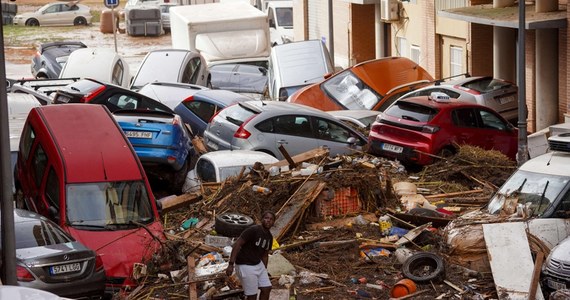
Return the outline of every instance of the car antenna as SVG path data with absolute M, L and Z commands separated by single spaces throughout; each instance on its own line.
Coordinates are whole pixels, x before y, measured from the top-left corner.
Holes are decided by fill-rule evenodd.
M 103 167 L 103 171 L 105 180 L 108 180 L 106 172 L 105 163 L 104 158 L 102 152 L 101 153 L 102 163 Z

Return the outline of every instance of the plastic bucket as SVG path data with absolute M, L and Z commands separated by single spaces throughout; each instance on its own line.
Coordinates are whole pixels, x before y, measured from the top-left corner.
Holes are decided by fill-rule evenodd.
M 417 287 L 413 280 L 407 279 L 402 279 L 395 284 L 392 288 L 390 293 L 391 297 L 396 298 L 405 296 L 410 294 L 416 292 Z

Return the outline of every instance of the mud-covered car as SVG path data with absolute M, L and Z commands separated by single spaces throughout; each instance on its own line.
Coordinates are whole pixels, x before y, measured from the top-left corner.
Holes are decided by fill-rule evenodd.
M 73 25 L 77 26 L 82 25 L 90 25 L 93 18 L 90 7 L 82 4 L 78 4 L 74 1 L 69 2 L 54 2 L 46 4 L 37 10 L 32 12 L 16 15 L 13 20 L 13 25 L 28 26 L 58 26 Z

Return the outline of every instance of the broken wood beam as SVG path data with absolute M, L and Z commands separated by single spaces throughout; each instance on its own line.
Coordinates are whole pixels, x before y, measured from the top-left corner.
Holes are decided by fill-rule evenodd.
M 484 191 L 485 190 L 479 189 L 475 189 L 477 190 L 472 190 L 460 192 L 455 192 L 440 194 L 431 195 L 423 196 L 427 199 L 439 198 L 443 198 L 460 195 L 465 195 L 469 194 L 480 193 Z
M 188 279 L 189 283 L 189 299 L 192 300 L 196 300 L 198 299 L 197 292 L 197 285 L 194 281 L 195 275 L 195 261 L 194 259 L 190 254 L 187 258 Z
M 328 157 L 329 153 L 329 150 L 322 148 L 316 148 L 314 149 L 291 157 L 291 158 L 296 166 L 297 165 L 303 162 L 307 161 L 311 159 L 323 157 Z M 275 166 L 281 167 L 290 165 L 289 161 L 285 159 L 275 163 L 274 163 L 268 166 L 270 167 Z
M 177 196 L 164 198 L 160 200 L 161 208 L 163 213 L 176 209 L 186 204 L 191 204 L 196 202 L 202 199 L 202 195 L 189 193 L 187 193 Z
M 308 240 L 307 240 L 290 244 L 283 246 L 280 247 L 276 249 L 273 249 L 273 251 L 280 250 L 285 251 L 293 249 L 304 246 L 310 244 L 314 243 L 321 240 L 325 238 L 327 238 L 327 236 L 322 236 L 314 239 Z
M 325 247 L 340 246 L 354 243 L 358 243 L 356 239 L 351 239 L 349 240 L 331 241 L 320 242 L 316 242 L 315 245 L 315 246 L 320 248 Z
M 529 300 L 535 300 L 537 291 L 538 282 L 540 278 L 541 267 L 542 267 L 544 257 L 544 253 L 542 252 L 538 252 L 536 256 L 536 259 L 534 268 L 530 284 L 529 295 Z
M 288 163 L 290 169 L 292 170 L 296 168 L 296 164 L 284 147 L 285 146 L 281 145 L 278 148 L 278 149 L 281 153 Z

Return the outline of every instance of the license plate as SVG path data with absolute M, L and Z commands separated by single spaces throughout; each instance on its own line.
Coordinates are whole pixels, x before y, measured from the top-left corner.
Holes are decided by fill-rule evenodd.
M 555 281 L 551 279 L 547 279 L 547 285 L 551 288 L 556 290 L 565 289 L 566 289 L 566 284 Z
M 126 131 L 125 133 L 127 137 L 132 138 L 144 138 L 148 139 L 152 138 L 152 132 L 134 131 Z
M 217 144 L 211 141 L 208 141 L 207 144 L 207 146 L 215 151 L 219 149 L 217 148 L 219 148 Z
M 81 270 L 80 263 L 71 263 L 73 264 L 69 264 L 54 266 L 50 267 L 50 272 L 52 275 L 65 273 L 76 272 Z
M 515 101 L 515 96 L 513 95 L 510 96 L 498 98 L 498 102 L 503 105 L 504 104 L 505 104 Z
M 71 99 L 68 97 L 59 95 L 56 100 L 59 103 L 68 103 Z
M 397 153 L 402 153 L 403 151 L 403 147 L 390 144 L 386 143 L 383 143 L 382 145 L 382 149 L 386 151 Z

